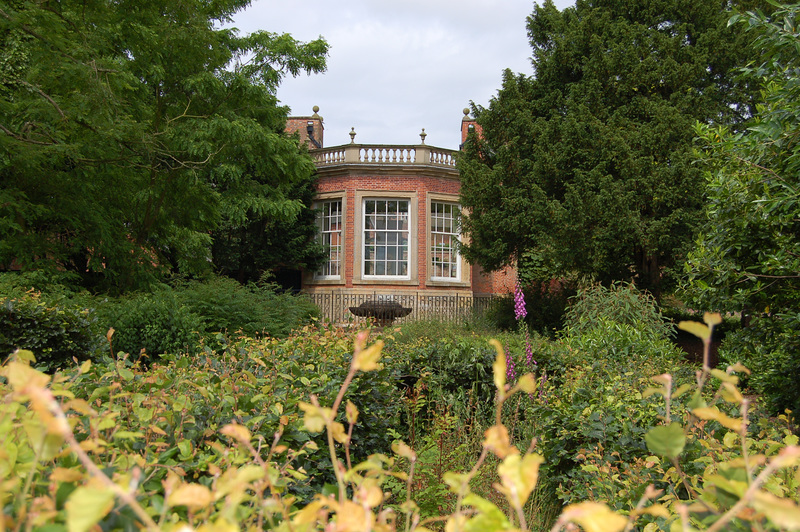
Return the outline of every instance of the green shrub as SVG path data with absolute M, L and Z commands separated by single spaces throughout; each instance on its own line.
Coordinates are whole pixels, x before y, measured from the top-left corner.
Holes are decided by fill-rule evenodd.
M 263 334 L 278 337 L 286 337 L 294 330 L 310 323 L 311 319 L 319 315 L 319 309 L 305 296 L 277 292 L 277 287 L 273 285 L 260 285 L 253 283 L 243 285 L 232 279 L 224 277 L 212 277 L 202 281 L 195 281 L 180 285 L 176 290 L 176 298 L 193 313 L 202 317 L 205 329 L 211 333 L 218 332 L 234 333 L 239 331 L 248 336 Z
M 116 330 L 112 339 L 114 351 L 130 353 L 135 357 L 143 350 L 151 358 L 166 353 L 197 353 L 204 329 L 202 318 L 180 302 L 173 290 L 165 287 L 149 293 L 136 294 L 106 301 L 97 309 L 102 323 Z
M 37 365 L 50 370 L 74 364 L 73 359 L 82 360 L 88 359 L 100 345 L 100 337 L 93 332 L 92 323 L 96 319 L 90 310 L 67 304 L 61 305 L 49 305 L 42 297 L 40 293 L 31 291 L 17 297 L 0 298 L 0 358 L 4 358 L 17 349 L 27 349 L 37 352 Z
M 615 322 L 640 329 L 642 333 L 655 338 L 668 338 L 674 334 L 673 326 L 661 314 L 654 298 L 648 293 L 637 290 L 632 284 L 615 283 L 608 287 L 598 284 L 582 290 L 575 297 L 566 313 L 564 335 L 577 336 L 587 331 L 600 327 L 605 327 L 604 320 Z
M 757 317 L 753 318 L 748 327 L 727 334 L 720 348 L 720 358 L 727 365 L 739 362 L 752 370 L 752 375 L 743 379 L 743 383 L 766 400 L 769 409 L 774 415 L 788 409 L 796 414 L 800 411 L 800 345 L 800 313 Z

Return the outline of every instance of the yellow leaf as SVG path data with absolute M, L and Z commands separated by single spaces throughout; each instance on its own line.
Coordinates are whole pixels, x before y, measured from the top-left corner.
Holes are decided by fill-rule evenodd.
M 489 342 L 495 349 L 497 354 L 495 362 L 493 364 L 493 371 L 494 383 L 501 398 L 504 397 L 505 392 L 506 376 L 507 366 L 506 361 L 506 357 L 501 344 L 498 340 L 493 339 Z
M 743 372 L 749 375 L 751 373 L 749 369 L 740 363 L 738 362 L 728 367 L 727 368 L 727 372 L 731 372 L 735 371 L 738 372 Z
M 332 414 L 331 409 L 317 406 L 300 401 L 297 406 L 306 413 L 303 420 L 304 426 L 308 431 L 316 433 L 322 431 L 325 427 L 327 421 L 332 420 Z
M 721 315 L 718 313 L 713 313 L 706 312 L 704 315 L 704 321 L 709 327 L 719 325 L 722 321 Z
M 542 457 L 536 454 L 526 454 L 523 458 L 518 454 L 512 454 L 504 459 L 502 463 L 498 466 L 498 472 L 502 485 L 502 490 L 509 499 L 513 506 L 521 506 L 525 504 L 528 498 L 535 487 L 538 480 L 539 465 L 544 461 Z M 517 496 L 517 501 L 513 500 Z
M 721 381 L 727 383 L 738 384 L 739 379 L 736 375 L 732 375 L 724 371 L 715 368 L 710 371 L 711 375 L 717 378 Z
M 331 422 L 331 433 L 334 439 L 338 442 L 343 444 L 347 442 L 348 437 L 343 425 L 338 422 Z
M 50 480 L 59 482 L 72 483 L 76 482 L 84 478 L 84 474 L 76 469 L 70 469 L 59 467 L 55 467 L 50 475 Z
M 696 408 L 692 410 L 692 414 L 701 419 L 708 420 L 715 420 L 725 427 L 738 432 L 742 427 L 742 420 L 737 418 L 732 418 L 725 414 L 719 411 L 719 409 L 715 407 L 702 407 L 700 408 Z
M 357 420 L 359 412 L 357 407 L 348 399 L 346 406 L 346 418 L 349 424 L 355 424 Z
M 115 330 L 113 327 L 108 329 L 106 337 L 108 342 L 111 342 L 113 334 L 114 334 Z
M 190 509 L 195 510 L 201 509 L 210 505 L 213 501 L 213 497 L 210 490 L 206 487 L 202 485 L 193 483 L 188 483 L 181 485 L 169 495 L 167 502 L 170 506 L 186 506 Z
M 379 340 L 372 345 L 356 354 L 353 363 L 356 370 L 366 371 L 370 371 L 378 369 L 378 363 L 384 343 L 382 340 Z
M 711 331 L 708 326 L 698 322 L 690 321 L 681 321 L 678 325 L 678 329 L 684 330 L 704 340 L 708 340 L 711 335 Z
M 519 378 L 517 385 L 523 392 L 531 394 L 535 392 L 536 388 L 536 380 L 532 374 L 528 373 Z
M 620 532 L 626 527 L 628 520 L 624 517 L 613 512 L 604 504 L 596 502 L 583 502 L 578 504 L 568 505 L 562 513 L 559 522 L 573 522 L 578 524 L 583 528 L 585 532 Z
M 732 383 L 724 382 L 722 386 L 721 396 L 725 401 L 736 404 L 741 404 L 744 398 L 736 386 Z
M 502 459 L 511 454 L 518 454 L 519 450 L 515 447 L 511 445 L 509 433 L 504 425 L 495 425 L 485 431 L 485 439 L 483 443 L 484 446 L 495 453 L 498 457 Z
M 251 438 L 251 434 L 249 430 L 245 427 L 241 425 L 233 423 L 225 425 L 220 431 L 220 433 L 229 437 L 235 440 L 246 444 L 250 442 Z
M 411 461 L 415 461 L 417 457 L 415 452 L 408 445 L 401 441 L 397 441 L 392 444 L 392 451 L 400 456 L 408 459 Z
M 10 361 L 4 369 L 2 374 L 7 378 L 9 383 L 14 391 L 18 392 L 27 387 L 31 387 L 40 389 L 45 388 L 50 381 L 50 376 L 32 368 L 27 364 L 22 363 L 15 361 Z
M 90 370 L 91 366 L 91 360 L 86 360 L 80 367 L 80 373 L 83 374 L 87 373 Z

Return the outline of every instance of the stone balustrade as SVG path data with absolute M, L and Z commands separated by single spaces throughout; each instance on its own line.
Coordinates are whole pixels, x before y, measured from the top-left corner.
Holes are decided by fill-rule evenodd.
M 345 164 L 372 164 L 407 165 L 428 165 L 446 168 L 455 168 L 455 157 L 456 151 L 424 145 L 407 145 L 403 146 L 383 145 L 350 144 L 346 145 L 311 150 L 311 154 L 315 159 L 318 167 Z

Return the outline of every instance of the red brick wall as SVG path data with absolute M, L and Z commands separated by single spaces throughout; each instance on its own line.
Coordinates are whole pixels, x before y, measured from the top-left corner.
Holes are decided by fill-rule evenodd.
M 316 149 L 316 146 L 309 141 L 308 136 L 308 123 L 312 121 L 313 129 L 313 138 L 322 146 L 324 146 L 323 140 L 324 128 L 321 116 L 315 114 L 308 117 L 291 117 L 287 119 L 287 123 L 285 131 L 289 134 L 299 133 L 300 141 L 308 146 L 309 149 Z
M 397 192 L 407 192 L 416 194 L 416 209 L 417 251 L 416 261 L 418 283 L 412 287 L 407 284 L 390 285 L 382 284 L 378 287 L 382 290 L 454 290 L 453 286 L 429 286 L 427 257 L 428 241 L 427 219 L 428 211 L 428 194 L 432 193 L 458 195 L 460 191 L 460 182 L 452 179 L 419 175 L 401 176 L 391 176 L 375 174 L 353 174 L 343 176 L 321 177 L 318 183 L 317 190 L 319 194 L 336 193 L 341 192 L 346 202 L 344 217 L 345 225 L 343 259 L 343 278 L 341 282 L 333 284 L 341 288 L 365 288 L 364 284 L 354 284 L 354 256 L 361 256 L 355 253 L 356 229 L 355 213 L 361 209 L 357 204 L 356 192 L 379 195 L 382 191 Z M 516 279 L 515 271 L 511 268 L 488 274 L 483 273 L 477 266 L 473 266 L 470 272 L 464 272 L 464 281 L 471 281 L 471 288 L 461 287 L 477 294 L 500 293 L 512 292 Z M 309 280 L 308 286 L 329 285 L 332 283 L 319 283 Z
M 337 177 L 322 177 L 318 183 L 317 190 L 320 194 L 343 191 L 346 198 L 344 249 L 344 285 L 349 288 L 353 287 L 354 272 L 353 259 L 355 252 L 355 236 L 356 191 L 379 195 L 381 191 L 416 193 L 416 210 L 417 258 L 417 275 L 419 282 L 417 286 L 397 285 L 405 289 L 426 289 L 427 271 L 426 251 L 428 246 L 427 237 L 427 203 L 428 193 L 451 194 L 457 196 L 460 190 L 460 182 L 452 179 L 429 177 L 419 175 L 403 176 L 360 175 L 350 175 Z M 391 288 L 382 284 L 380 288 Z

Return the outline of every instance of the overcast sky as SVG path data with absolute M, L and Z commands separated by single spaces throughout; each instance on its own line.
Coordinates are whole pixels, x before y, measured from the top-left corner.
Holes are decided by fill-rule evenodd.
M 327 72 L 283 80 L 277 96 L 297 116 L 309 116 L 315 104 L 324 120 L 324 145 L 333 146 L 350 143 L 349 131 L 353 126 L 357 133 L 356 142 L 366 144 L 418 144 L 421 128 L 427 132 L 426 144 L 456 150 L 460 142 L 460 124 L 470 100 L 485 106 L 500 87 L 503 69 L 530 74 L 530 50 L 526 30 L 526 18 L 533 10 L 533 0 L 305 0 L 254 0 L 251 6 L 236 17 L 234 25 L 244 33 L 260 30 L 290 34 L 298 40 L 307 41 L 323 36 L 330 45 Z M 573 4 L 574 0 L 555 0 L 560 9 Z

